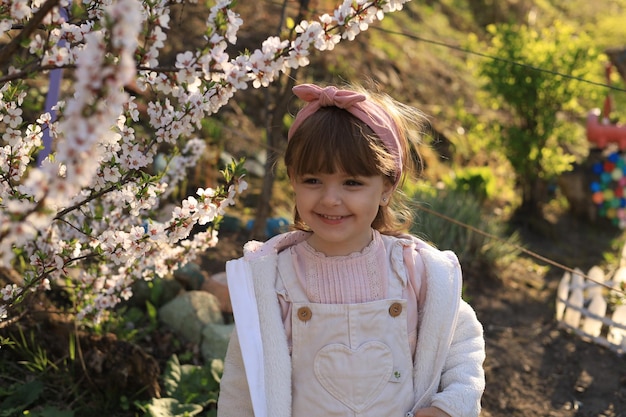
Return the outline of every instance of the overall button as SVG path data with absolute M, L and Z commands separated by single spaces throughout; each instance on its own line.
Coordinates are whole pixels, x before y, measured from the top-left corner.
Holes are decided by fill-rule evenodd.
M 396 302 L 394 302 L 389 308 L 389 313 L 392 317 L 396 317 L 400 315 L 402 311 L 402 306 L 400 303 Z
M 312 316 L 312 312 L 310 308 L 308 307 L 300 307 L 297 312 L 297 316 L 300 320 L 305 322 L 310 320 Z

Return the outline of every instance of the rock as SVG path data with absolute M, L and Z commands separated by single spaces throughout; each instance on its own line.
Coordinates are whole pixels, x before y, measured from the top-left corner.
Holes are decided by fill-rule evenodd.
M 221 272 L 210 276 L 207 276 L 201 287 L 201 289 L 214 295 L 217 299 L 219 303 L 221 311 L 227 313 L 232 313 L 232 308 L 226 278 L 226 272 Z
M 199 290 L 208 292 L 212 294 L 217 298 L 221 311 L 225 313 L 232 313 L 232 308 L 227 285 L 225 271 L 212 275 L 201 269 L 201 266 L 195 263 L 189 263 L 177 270 L 174 274 L 175 278 L 188 290 Z
M 156 278 L 149 282 L 148 281 L 140 280 L 135 281 L 132 286 L 132 297 L 127 301 L 126 305 L 139 308 L 145 308 L 147 300 L 157 308 L 167 303 L 176 297 L 181 291 L 183 289 L 181 283 L 171 278 Z
M 199 290 L 202 284 L 208 275 L 206 272 L 201 269 L 200 265 L 193 262 L 190 262 L 177 269 L 174 273 L 174 278 L 182 284 L 186 289 L 191 290 Z
M 159 309 L 159 319 L 182 337 L 191 342 L 197 344 L 201 342 L 202 331 L 207 324 L 223 324 L 224 322 L 217 298 L 213 295 L 204 291 L 189 291 L 180 295 Z
M 224 359 L 231 334 L 234 328 L 234 324 L 225 325 L 217 324 L 206 324 L 202 332 L 201 354 L 207 364 L 213 359 Z

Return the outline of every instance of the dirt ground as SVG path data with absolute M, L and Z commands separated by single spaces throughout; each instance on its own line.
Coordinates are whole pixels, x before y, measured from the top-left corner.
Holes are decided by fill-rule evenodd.
M 556 286 L 565 272 L 529 257 L 510 266 L 498 276 L 497 281 L 481 282 L 481 276 L 464 276 L 468 286 L 468 297 L 485 329 L 487 356 L 485 364 L 487 387 L 483 400 L 483 416 L 548 416 L 563 417 L 602 416 L 609 417 L 626 416 L 626 359 L 603 347 L 584 341 L 560 328 L 554 318 Z M 615 230 L 580 223 L 566 217 L 551 225 L 549 236 L 528 232 L 521 234 L 526 248 L 569 267 L 579 267 L 584 271 L 601 261 L 603 252 L 608 250 Z

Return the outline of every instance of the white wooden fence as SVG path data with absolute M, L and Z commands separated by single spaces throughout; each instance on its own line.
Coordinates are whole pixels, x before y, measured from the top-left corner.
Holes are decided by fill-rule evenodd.
M 587 274 L 588 280 L 581 270 L 577 269 L 572 273 L 566 271 L 557 288 L 556 305 L 556 318 L 562 326 L 572 331 L 584 339 L 604 346 L 620 354 L 626 353 L 626 297 L 623 292 L 626 287 L 626 245 L 622 252 L 622 256 L 619 267 L 611 274 L 605 274 L 603 270 L 597 266 L 592 267 Z

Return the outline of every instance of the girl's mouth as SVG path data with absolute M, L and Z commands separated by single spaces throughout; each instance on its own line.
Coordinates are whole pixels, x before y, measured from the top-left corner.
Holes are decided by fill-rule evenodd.
M 324 219 L 332 221 L 336 221 L 340 220 L 344 218 L 344 216 L 334 216 L 322 214 L 320 214 L 318 215 Z

